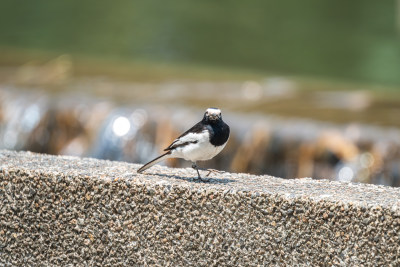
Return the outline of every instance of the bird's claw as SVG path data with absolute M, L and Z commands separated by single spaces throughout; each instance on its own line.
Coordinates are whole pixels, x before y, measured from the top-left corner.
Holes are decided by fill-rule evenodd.
M 212 173 L 217 173 L 222 174 L 220 173 L 225 173 L 225 171 L 215 170 L 217 169 L 199 169 L 203 171 L 208 171 L 207 175 L 205 176 L 208 177 Z M 198 166 L 194 163 L 192 164 L 192 168 L 196 170 L 198 175 L 198 179 L 196 180 L 203 181 L 209 181 L 209 179 L 206 179 L 206 180 L 201 177 L 200 174 Z
M 195 179 L 200 182 L 209 182 L 211 178 L 203 178 L 200 176 L 197 177 L 199 178 Z
M 209 169 L 205 170 L 209 172 L 208 173 L 206 176 L 207 177 L 212 173 L 219 173 L 217 174 L 225 173 L 225 171 L 222 171 L 214 169 Z

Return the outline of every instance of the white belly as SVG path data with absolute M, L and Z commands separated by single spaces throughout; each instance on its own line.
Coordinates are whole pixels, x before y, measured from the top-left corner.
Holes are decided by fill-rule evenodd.
M 176 148 L 172 153 L 172 157 L 182 158 L 186 160 L 194 162 L 208 160 L 216 156 L 224 148 L 225 144 L 221 146 L 216 147 L 212 145 L 209 141 L 208 134 L 207 134 L 196 143 L 189 144 L 185 146 Z

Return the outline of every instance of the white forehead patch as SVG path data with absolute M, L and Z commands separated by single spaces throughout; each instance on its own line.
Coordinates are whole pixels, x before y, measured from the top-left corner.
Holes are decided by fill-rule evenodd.
M 209 114 L 213 114 L 217 115 L 221 114 L 221 110 L 217 108 L 209 108 L 205 111 Z

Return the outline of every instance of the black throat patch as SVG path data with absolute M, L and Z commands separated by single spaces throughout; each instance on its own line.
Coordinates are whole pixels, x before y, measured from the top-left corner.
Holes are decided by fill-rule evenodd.
M 217 121 L 218 122 L 208 124 L 207 128 L 209 129 L 210 133 L 210 143 L 215 146 L 220 146 L 226 143 L 229 137 L 230 131 L 230 129 L 228 125 L 221 120 Z

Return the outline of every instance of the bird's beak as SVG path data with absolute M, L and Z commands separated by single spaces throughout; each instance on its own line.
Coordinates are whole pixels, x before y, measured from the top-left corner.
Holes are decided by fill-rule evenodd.
M 210 120 L 216 120 L 220 117 L 218 115 L 214 114 L 210 114 L 209 117 Z

